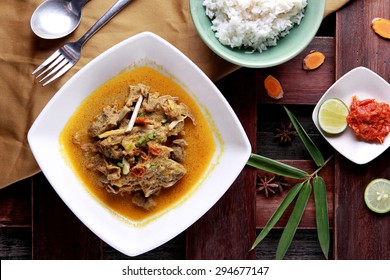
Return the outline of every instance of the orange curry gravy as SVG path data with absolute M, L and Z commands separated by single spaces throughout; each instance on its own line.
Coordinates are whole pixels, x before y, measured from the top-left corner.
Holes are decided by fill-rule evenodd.
M 350 112 L 347 117 L 347 121 L 349 125 L 358 138 L 368 142 L 376 142 L 383 143 L 385 138 L 390 132 L 390 105 L 382 102 L 378 102 L 373 99 L 358 100 L 356 96 L 354 96 L 351 103 L 350 108 Z
M 66 125 L 60 136 L 60 143 L 64 153 L 71 166 L 85 185 L 89 192 L 100 200 L 106 207 L 140 225 L 145 223 L 157 217 L 184 200 L 195 190 L 198 184 L 206 175 L 205 173 L 211 162 L 216 146 L 212 132 L 202 112 L 197 104 L 186 91 L 171 79 L 150 67 L 144 66 L 121 74 L 101 86 L 90 95 L 80 106 Z M 167 94 L 179 97 L 180 102 L 185 103 L 190 109 L 196 121 L 196 126 L 186 119 L 184 140 L 189 144 L 186 148 L 186 158 L 183 165 L 187 170 L 186 175 L 172 187 L 162 190 L 160 194 L 153 198 L 157 204 L 155 208 L 149 211 L 139 208 L 132 203 L 130 194 L 120 195 L 109 193 L 103 188 L 98 186 L 99 175 L 85 167 L 85 155 L 79 147 L 72 143 L 72 137 L 76 132 L 81 130 L 86 131 L 95 116 L 99 114 L 104 106 L 114 103 L 120 105 L 124 103 L 129 91 L 129 85 L 140 83 L 150 86 L 151 92 L 157 91 L 163 95 Z

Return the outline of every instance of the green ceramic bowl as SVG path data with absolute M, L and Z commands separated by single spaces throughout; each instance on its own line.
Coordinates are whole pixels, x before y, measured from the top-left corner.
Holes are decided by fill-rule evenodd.
M 247 53 L 244 49 L 233 48 L 223 45 L 219 42 L 211 28 L 211 22 L 205 13 L 205 9 L 202 4 L 204 0 L 190 0 L 190 10 L 194 24 L 200 36 L 204 42 L 211 50 L 224 59 L 239 66 L 254 68 L 265 68 L 281 64 L 291 59 L 300 53 L 312 41 L 318 30 L 322 21 L 325 9 L 326 0 L 308 0 L 308 4 L 305 10 L 305 15 L 300 24 L 291 29 L 289 34 L 278 41 L 277 46 L 271 47 L 262 52 Z

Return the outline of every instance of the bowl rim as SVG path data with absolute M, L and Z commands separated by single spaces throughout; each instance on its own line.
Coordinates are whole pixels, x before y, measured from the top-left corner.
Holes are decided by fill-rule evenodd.
M 317 20 L 312 25 L 313 27 L 307 35 L 305 40 L 288 55 L 279 58 L 271 62 L 266 62 L 259 60 L 253 59 L 253 55 L 250 59 L 229 55 L 227 52 L 236 52 L 240 50 L 236 49 L 233 49 L 220 43 L 218 39 L 215 38 L 213 31 L 201 32 L 202 28 L 201 20 L 195 13 L 196 9 L 198 9 L 200 4 L 204 0 L 190 0 L 189 3 L 192 20 L 196 28 L 198 34 L 206 45 L 217 55 L 229 62 L 239 66 L 251 68 L 266 68 L 279 65 L 288 61 L 295 57 L 300 53 L 308 46 L 315 36 L 321 24 L 325 12 L 326 0 L 308 0 L 308 4 L 312 1 L 322 1 L 316 4 L 318 4 L 320 8 L 319 14 L 322 17 L 314 18 Z M 253 52 L 261 58 L 261 57 L 259 52 Z M 272 46 L 270 49 L 264 51 L 263 53 L 271 50 Z M 207 17 L 204 12 L 204 16 Z
M 350 91 L 347 92 L 339 90 L 347 83 L 356 77 L 360 80 L 352 84 L 355 87 L 360 91 L 363 85 L 368 85 L 375 80 L 377 86 L 387 89 L 386 93 L 390 88 L 390 84 L 380 76 L 369 68 L 362 66 L 358 66 L 346 73 L 333 83 L 325 93 L 321 97 L 314 108 L 312 114 L 312 119 L 315 125 L 321 134 L 334 149 L 346 158 L 352 162 L 361 165 L 368 163 L 382 154 L 390 145 L 390 135 L 387 136 L 383 144 L 368 143 L 363 141 L 356 140 L 352 131 L 351 132 L 347 126 L 347 131 L 342 132 L 341 134 L 333 135 L 327 135 L 320 127 L 318 121 L 318 114 L 319 108 L 324 101 L 329 98 L 339 98 L 349 107 L 351 97 L 356 94 L 356 90 L 352 92 Z M 371 98 L 377 98 L 377 95 L 371 91 L 368 93 L 364 90 L 362 99 Z M 347 144 L 352 150 L 343 149 L 341 146 L 344 142 L 348 142 Z M 390 95 L 386 95 L 388 100 L 379 100 L 390 104 Z M 366 77 L 363 79 L 358 77 L 362 75 Z
M 93 232 L 108 244 L 117 250 L 129 256 L 135 256 L 156 248 L 182 232 L 208 211 L 222 196 L 229 188 L 244 167 L 251 150 L 250 143 L 241 124 L 233 110 L 214 84 L 192 61 L 172 45 L 160 37 L 150 32 L 143 32 L 118 43 L 94 59 L 72 77 L 56 94 L 48 103 L 31 126 L 27 136 L 31 149 L 38 164 L 51 185 L 70 210 Z M 66 164 L 64 158 L 58 159 L 59 146 L 58 131 L 62 131 L 63 125 L 54 132 L 46 124 L 51 121 L 47 119 L 56 114 L 60 117 L 63 112 L 53 111 L 61 106 L 67 106 L 66 103 L 58 104 L 72 97 L 69 93 L 78 81 L 82 80 L 92 67 L 109 58 L 111 53 L 120 50 L 131 51 L 135 42 L 140 42 L 152 52 L 176 57 L 178 63 L 185 64 L 189 69 L 189 73 L 196 75 L 195 80 L 200 79 L 204 85 L 208 87 L 212 93 L 216 93 L 216 100 L 223 100 L 218 110 L 223 107 L 221 115 L 227 114 L 231 116 L 230 123 L 227 119 L 228 124 L 235 125 L 234 132 L 238 135 L 233 136 L 230 145 L 230 151 L 225 145 L 224 156 L 229 153 L 229 157 L 237 157 L 237 162 L 231 170 L 231 174 L 227 174 L 228 179 L 223 178 L 221 185 L 211 191 L 208 187 L 206 191 L 201 186 L 182 203 L 146 225 L 139 228 L 131 226 L 128 222 L 124 221 L 111 213 L 91 196 L 72 170 L 70 172 L 74 178 L 67 179 L 70 186 L 72 182 L 78 182 L 76 187 L 86 200 L 84 208 L 78 208 L 76 201 L 82 198 L 74 199 L 61 181 L 65 176 L 59 178 L 53 169 L 58 167 L 53 167 L 53 162 L 46 161 L 48 157 L 41 154 L 42 146 L 50 142 L 45 148 L 52 149 L 46 152 L 49 156 L 56 157 L 58 162 L 62 162 L 60 166 L 66 168 Z M 186 209 L 200 198 L 204 198 L 202 206 L 187 215 L 188 219 L 176 224 L 174 228 L 162 229 L 161 223 L 173 217 L 183 217 L 179 210 Z M 119 240 L 114 240 L 113 236 L 109 234 L 112 229 L 103 228 L 105 224 L 98 221 L 101 217 L 112 223 L 111 227 L 126 231 L 127 235 L 135 238 L 133 243 L 137 243 L 141 237 L 152 241 L 146 244 L 131 244 L 121 236 L 116 235 Z M 99 207 L 99 218 L 85 214 L 85 212 L 91 212 L 94 207 Z M 74 101 L 78 105 L 97 88 L 93 85 L 93 90 L 85 93 L 85 97 L 79 97 L 82 101 Z M 151 231 L 160 232 L 160 236 L 154 241 Z M 66 124 L 70 116 L 74 114 L 67 112 L 63 113 Z M 207 179 L 215 183 L 216 174 L 210 174 Z M 124 69 L 117 69 L 111 78 L 116 76 Z M 97 77 L 96 79 L 102 79 L 101 85 L 109 79 Z M 203 184 L 207 186 L 211 183 L 206 180 Z M 56 154 L 49 153 L 56 149 Z M 215 112 L 211 116 L 216 119 Z M 151 46 L 151 40 L 156 43 Z M 212 194 L 205 198 L 205 194 Z M 222 170 L 219 165 L 217 170 Z M 211 105 L 201 104 L 207 107 Z M 213 100 L 210 96 L 206 98 Z M 222 157 L 221 161 L 226 160 Z

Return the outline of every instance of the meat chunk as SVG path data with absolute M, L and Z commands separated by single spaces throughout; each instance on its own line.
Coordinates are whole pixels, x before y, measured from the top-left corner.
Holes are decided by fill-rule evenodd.
M 156 206 L 156 202 L 150 197 L 147 198 L 143 196 L 144 195 L 140 192 L 136 192 L 133 196 L 132 198 L 132 202 L 136 205 L 147 210 L 151 210 L 152 209 Z
M 155 172 L 159 175 L 155 177 L 155 184 L 159 185 L 165 188 L 171 187 L 185 175 L 187 171 L 186 170 L 181 164 L 171 159 L 159 159 L 155 161 L 156 166 L 158 166 L 158 170 Z
M 142 189 L 145 197 L 148 197 L 152 195 L 158 194 L 162 188 L 168 188 L 174 185 L 178 181 L 185 175 L 187 171 L 182 165 L 175 161 L 171 159 L 165 158 L 167 159 L 154 158 L 156 159 L 149 159 L 144 165 L 146 170 L 142 177 L 135 176 L 130 173 L 124 176 L 123 173 L 120 178 L 111 181 L 111 184 L 117 188 L 127 192 L 132 191 L 135 189 Z
M 99 171 L 101 173 L 106 176 L 108 181 L 117 180 L 121 177 L 121 169 L 120 167 L 109 162 L 103 157 L 99 154 L 95 154 L 97 155 L 92 156 L 90 161 L 88 165 L 87 166 L 88 169 Z
M 119 119 L 119 113 L 118 109 L 114 106 L 108 106 L 103 109 L 103 110 L 102 114 L 98 115 L 93 122 L 88 130 L 88 132 L 91 137 L 95 137 L 106 131 L 107 131 L 116 127 L 118 123 Z
M 97 142 L 97 147 L 100 152 L 107 158 L 119 160 L 121 160 L 123 156 L 123 149 L 121 145 L 122 140 L 124 136 L 112 136 L 100 141 Z
M 188 172 L 182 164 L 185 159 L 185 150 L 187 143 L 183 138 L 185 126 L 185 118 L 190 118 L 195 126 L 195 121 L 188 107 L 184 104 L 178 102 L 178 98 L 167 95 L 161 96 L 156 92 L 150 92 L 149 87 L 141 84 L 129 86 L 129 95 L 122 108 L 118 108 L 114 105 L 107 106 L 103 109 L 101 114 L 96 117 L 88 129 L 88 133 L 84 132 L 87 137 L 78 134 L 74 135 L 74 142 L 85 152 L 87 159 L 87 168 L 103 175 L 99 183 L 109 192 L 116 194 L 130 193 L 132 197 L 132 202 L 139 207 L 149 210 L 155 207 L 156 203 L 153 197 L 160 195 L 162 189 L 174 186 Z M 135 104 L 141 94 L 144 98 L 136 117 L 134 125 L 131 131 L 124 130 L 128 123 Z
M 97 145 L 93 143 L 86 143 L 82 145 L 81 144 L 81 148 L 84 152 L 91 153 L 97 153 L 98 151 Z
M 184 162 L 186 154 L 185 148 L 187 145 L 186 141 L 183 139 L 177 139 L 173 141 L 172 146 L 172 151 L 171 158 L 176 161 L 180 163 Z

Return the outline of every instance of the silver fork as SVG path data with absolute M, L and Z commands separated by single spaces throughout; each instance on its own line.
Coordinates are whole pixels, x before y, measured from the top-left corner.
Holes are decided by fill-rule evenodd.
M 74 65 L 75 65 L 80 58 L 81 54 L 81 50 L 86 41 L 92 37 L 95 33 L 128 4 L 133 0 L 118 0 L 87 32 L 86 32 L 78 41 L 68 43 L 64 45 L 57 50 L 37 68 L 32 72 L 32 76 L 40 71 L 42 71 L 35 77 L 37 78 L 50 71 L 50 72 L 43 77 L 39 82 L 43 82 L 44 80 L 43 87 L 61 76 L 65 73 Z

